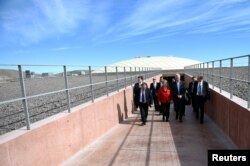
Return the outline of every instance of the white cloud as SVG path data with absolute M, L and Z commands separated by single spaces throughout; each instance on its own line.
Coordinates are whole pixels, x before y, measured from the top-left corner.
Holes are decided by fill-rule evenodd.
M 80 0 L 74 0 L 68 1 L 64 0 L 55 0 L 47 1 L 33 0 L 29 0 L 26 5 L 18 6 L 20 4 L 12 4 L 11 7 L 6 8 L 5 7 L 1 13 L 1 17 L 3 18 L 3 27 L 6 33 L 15 36 L 15 38 L 19 37 L 20 42 L 28 43 L 33 42 L 37 42 L 45 38 L 58 35 L 65 33 L 72 33 L 72 30 L 78 27 L 79 23 L 83 20 L 87 18 L 88 10 L 88 1 Z
M 69 50 L 82 48 L 82 46 L 74 46 L 72 47 L 62 47 L 52 48 L 48 50 L 50 51 L 60 51 Z
M 246 0 L 225 0 L 219 1 L 215 0 L 201 1 L 191 0 L 177 1 L 173 0 L 167 1 L 159 1 L 138 1 L 131 13 L 122 22 L 107 30 L 107 35 L 113 35 L 114 37 L 110 41 L 122 40 L 138 36 L 147 35 L 147 39 L 150 41 L 154 40 L 168 36 L 173 35 L 179 32 L 193 33 L 212 33 L 210 32 L 224 33 L 225 30 L 239 26 L 250 26 L 248 22 L 250 21 L 250 1 Z
M 129 39 L 140 36 L 144 37 L 147 41 L 153 41 L 173 35 L 185 32 L 190 34 L 211 33 L 240 32 L 249 33 L 250 19 L 250 0 L 203 0 L 199 1 L 195 0 L 183 0 L 179 1 L 173 0 L 142 0 L 127 2 L 109 0 L 105 1 L 85 0 L 50 0 L 46 1 L 38 0 L 28 0 L 24 2 L 12 1 L 8 7 L 2 7 L 0 14 L 1 26 L 4 30 L 5 34 L 10 40 L 25 44 L 30 43 L 39 42 L 44 39 L 51 38 L 56 38 L 60 39 L 61 36 L 66 34 L 78 37 L 85 40 L 92 40 L 98 43 L 115 41 Z

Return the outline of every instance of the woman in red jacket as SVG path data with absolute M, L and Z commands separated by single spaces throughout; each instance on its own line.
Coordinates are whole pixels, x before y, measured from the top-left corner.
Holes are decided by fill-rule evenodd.
M 169 121 L 169 117 L 170 103 L 172 99 L 171 90 L 167 80 L 165 80 L 163 81 L 163 85 L 158 91 L 158 96 L 159 106 L 161 107 L 163 115 L 163 121 L 167 120 L 166 121 L 168 122 Z

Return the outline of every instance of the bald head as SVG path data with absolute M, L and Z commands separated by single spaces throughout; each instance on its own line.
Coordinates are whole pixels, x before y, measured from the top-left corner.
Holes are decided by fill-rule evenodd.
M 178 73 L 176 74 L 175 75 L 175 81 L 180 81 L 180 74 Z

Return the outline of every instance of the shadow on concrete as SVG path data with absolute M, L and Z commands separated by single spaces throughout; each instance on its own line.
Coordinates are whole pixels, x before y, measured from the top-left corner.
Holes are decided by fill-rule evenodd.
M 122 122 L 124 118 L 123 119 L 123 114 L 121 110 L 121 108 L 119 104 L 117 104 L 118 118 L 120 124 Z
M 131 126 L 128 131 L 124 138 L 123 139 L 122 143 L 120 145 L 115 153 L 115 154 L 108 165 L 110 166 L 114 166 L 113 165 L 116 159 L 119 154 L 119 153 L 124 145 L 127 139 L 135 125 L 137 118 L 138 120 L 138 115 L 136 118 L 128 119 L 125 121 L 120 122 L 120 124 L 131 124 Z M 118 111 L 118 113 L 121 112 L 119 104 L 117 104 L 117 108 L 119 108 Z
M 126 95 L 126 91 L 124 91 L 124 105 L 125 119 L 129 118 L 128 117 L 128 109 Z
M 200 124 L 199 120 L 196 117 L 191 106 L 186 106 L 186 112 L 182 123 L 176 120 L 175 119 L 175 112 L 172 107 L 171 116 L 170 127 L 175 147 L 177 157 L 181 166 L 190 166 L 190 165 L 194 166 L 207 165 L 207 153 L 209 149 L 229 149 L 234 148 L 234 146 L 230 139 L 205 115 L 203 124 Z

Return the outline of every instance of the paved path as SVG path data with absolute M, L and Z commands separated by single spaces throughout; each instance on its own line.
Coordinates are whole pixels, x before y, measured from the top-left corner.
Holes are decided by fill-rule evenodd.
M 173 166 L 177 165 L 186 166 L 200 166 L 207 165 L 207 149 L 234 149 L 236 148 L 228 138 L 209 118 L 205 116 L 204 124 L 200 124 L 198 120 L 196 120 L 194 114 L 189 106 L 186 109 L 186 115 L 181 123 L 175 120 L 175 114 L 171 104 L 170 121 L 168 122 L 162 122 L 162 116 L 157 115 L 160 113 L 150 110 L 147 123 L 145 126 L 141 126 L 139 112 L 134 114 L 133 116 L 115 127 L 87 147 L 82 150 L 63 164 L 65 166 L 100 166 L 109 166 L 122 165 L 126 166 L 130 165 L 139 166 L 149 166 L 166 165 Z

